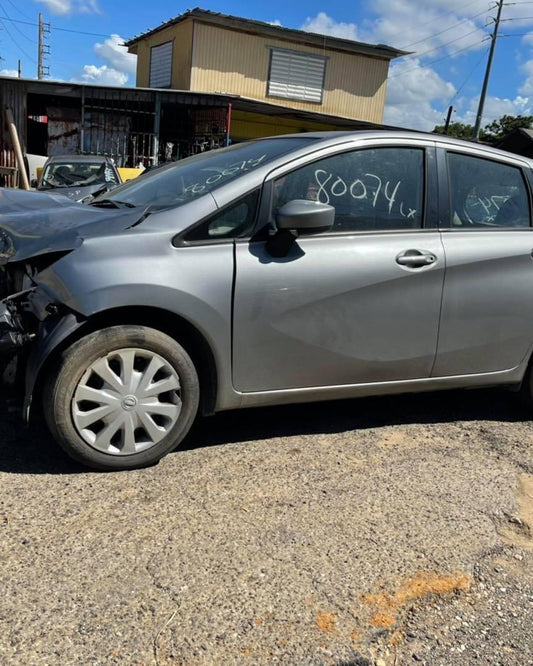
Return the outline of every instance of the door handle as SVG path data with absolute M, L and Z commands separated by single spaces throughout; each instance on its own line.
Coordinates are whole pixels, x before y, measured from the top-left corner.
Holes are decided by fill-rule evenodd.
M 437 258 L 435 254 L 418 250 L 408 250 L 396 257 L 396 262 L 402 266 L 415 267 L 430 265 L 436 262 Z

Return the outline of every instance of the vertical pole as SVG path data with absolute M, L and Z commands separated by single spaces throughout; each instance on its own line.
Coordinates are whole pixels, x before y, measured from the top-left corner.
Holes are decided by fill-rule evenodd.
M 85 88 L 86 87 L 82 86 L 81 93 L 81 103 L 80 126 L 80 140 L 79 153 L 82 154 L 85 152 L 84 149 L 85 123 Z
M 43 43 L 44 31 L 43 18 L 42 13 L 39 13 L 38 41 L 38 60 L 37 77 L 39 80 L 43 79 Z
M 22 78 L 22 62 L 19 58 L 18 63 L 18 78 Z
M 448 134 L 448 131 L 453 110 L 453 106 L 449 106 L 447 115 L 444 127 L 444 135 Z
M 152 162 L 153 166 L 158 166 L 159 146 L 160 122 L 161 120 L 161 97 L 160 93 L 155 93 L 155 108 L 153 132 L 153 149 Z
M 474 138 L 479 139 L 480 128 L 488 86 L 495 47 L 503 4 L 503 0 L 498 0 L 498 9 L 493 33 L 491 37 L 491 43 L 484 80 L 480 97 L 474 130 Z
M 29 190 L 30 188 L 29 182 L 24 162 L 22 151 L 16 126 L 14 120 L 13 113 L 11 108 L 7 108 L 5 112 L 7 124 L 14 150 L 22 184 L 22 189 Z
M 226 144 L 226 146 L 230 146 L 230 131 L 231 125 L 232 109 L 232 105 L 231 101 L 228 105 L 227 120 Z

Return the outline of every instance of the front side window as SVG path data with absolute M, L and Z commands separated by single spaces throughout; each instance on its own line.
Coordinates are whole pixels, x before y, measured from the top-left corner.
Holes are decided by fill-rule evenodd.
M 335 208 L 334 232 L 398 230 L 420 228 L 423 220 L 424 166 L 424 149 L 399 147 L 367 149 L 344 153 L 320 160 L 279 178 L 274 184 L 274 212 L 286 202 L 296 199 L 307 199 L 329 204 Z
M 468 155 L 448 153 L 451 211 L 451 226 L 457 228 L 526 227 L 530 227 L 530 213 L 527 189 L 520 168 Z
M 318 103 L 322 103 L 326 61 L 325 57 L 302 52 L 276 48 L 270 48 L 270 63 L 267 94 L 271 96 Z
M 251 231 L 254 225 L 259 197 L 259 189 L 242 198 L 193 228 L 185 234 L 184 239 L 187 242 L 200 242 L 242 237 Z

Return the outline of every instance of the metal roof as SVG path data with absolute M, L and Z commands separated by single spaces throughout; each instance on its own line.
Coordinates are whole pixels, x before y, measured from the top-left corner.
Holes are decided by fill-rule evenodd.
M 161 89 L 105 85 L 47 80 L 26 79 L 0 76 L 0 86 L 7 84 L 21 87 L 28 93 L 62 97 L 81 98 L 83 94 L 106 94 L 117 100 L 142 101 L 151 101 L 156 93 L 164 103 L 213 107 L 226 107 L 231 103 L 233 109 L 253 113 L 286 118 L 313 121 L 341 128 L 382 128 L 386 126 L 364 120 L 349 118 L 302 110 L 228 93 L 213 93 L 171 89 Z
M 239 31 L 266 36 L 326 48 L 381 58 L 391 59 L 408 54 L 407 52 L 382 44 L 375 45 L 296 29 L 288 28 L 260 21 L 194 8 L 163 23 L 159 26 L 149 30 L 124 43 L 133 53 L 137 49 L 130 49 L 144 39 L 164 29 L 190 19 L 194 19 Z

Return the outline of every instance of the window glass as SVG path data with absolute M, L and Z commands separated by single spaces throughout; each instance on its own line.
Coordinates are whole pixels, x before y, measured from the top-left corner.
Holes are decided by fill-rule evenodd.
M 174 44 L 170 41 L 151 48 L 150 69 L 150 74 L 149 83 L 150 87 L 161 88 L 170 87 L 171 83 L 172 52 Z
M 251 230 L 255 221 L 259 192 L 256 190 L 197 226 L 185 235 L 185 241 L 199 241 L 241 237 Z
M 519 168 L 480 158 L 464 155 L 448 153 L 451 197 L 451 226 L 456 227 L 474 228 L 501 227 L 530 227 L 530 216 L 528 195 L 521 171 Z
M 65 159 L 65 161 L 59 162 L 52 162 L 45 167 L 41 180 L 40 189 L 71 187 L 79 187 L 109 183 L 114 184 L 118 184 L 116 172 L 108 162 L 102 161 L 101 163 L 92 161 L 87 163 Z
M 268 87 L 268 95 L 278 97 L 321 103 L 322 101 L 326 61 L 325 57 L 315 55 L 302 52 L 276 48 L 271 48 L 271 54 Z
M 360 150 L 332 156 L 308 165 L 277 180 L 274 185 L 274 212 L 286 202 L 296 199 L 316 200 L 335 207 L 335 220 L 333 231 L 397 230 L 422 227 L 423 212 L 424 172 L 424 151 L 418 148 L 378 148 Z
M 205 195 L 249 172 L 253 171 L 292 151 L 309 146 L 315 139 L 307 137 L 304 133 L 301 137 L 262 139 L 203 153 L 166 165 L 155 168 L 127 182 L 101 197 L 95 198 L 92 204 L 99 205 L 101 200 L 129 204 L 133 206 L 147 207 L 150 212 L 180 206 L 192 200 Z

